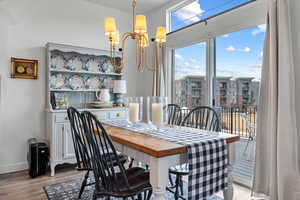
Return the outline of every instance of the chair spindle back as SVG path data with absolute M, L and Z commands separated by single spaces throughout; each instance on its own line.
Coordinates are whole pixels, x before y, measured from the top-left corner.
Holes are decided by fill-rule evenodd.
M 125 169 L 123 165 L 120 161 L 118 155 L 112 142 L 106 131 L 102 125 L 96 117 L 91 113 L 86 110 L 83 114 L 84 125 L 88 140 L 88 144 L 91 156 L 92 167 L 93 167 L 96 184 L 96 187 L 102 186 L 105 191 L 114 192 L 120 191 L 118 183 L 119 182 L 125 183 L 128 190 L 130 190 L 128 179 L 125 173 Z M 101 187 L 96 189 L 101 190 Z M 121 181 L 118 179 L 124 179 Z
M 217 113 L 213 108 L 206 106 L 200 106 L 191 110 L 184 119 L 181 124 L 183 126 L 200 129 L 211 131 L 216 131 L 216 132 L 220 131 L 220 123 L 219 118 Z
M 71 131 L 73 143 L 77 164 L 78 169 L 84 169 L 86 170 L 91 169 L 90 157 L 89 152 L 87 146 L 87 140 L 86 135 L 84 131 L 84 127 L 81 114 L 79 111 L 72 107 L 69 107 L 67 111 L 71 127 Z
M 167 108 L 168 116 L 168 124 L 171 125 L 180 125 L 182 120 L 182 115 L 180 106 L 179 106 L 175 104 L 169 104 Z

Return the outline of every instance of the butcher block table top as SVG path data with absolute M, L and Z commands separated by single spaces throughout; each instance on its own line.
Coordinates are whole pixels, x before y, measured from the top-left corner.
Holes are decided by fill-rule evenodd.
M 174 155 L 187 153 L 187 147 L 184 145 L 153 137 L 144 134 L 113 126 L 104 124 L 104 127 L 109 135 L 113 141 L 137 150 L 152 156 L 159 158 Z M 240 140 L 240 137 L 235 135 L 219 132 L 221 133 L 214 133 L 219 137 L 224 138 L 228 144 L 233 143 Z M 193 129 L 196 130 L 198 129 Z

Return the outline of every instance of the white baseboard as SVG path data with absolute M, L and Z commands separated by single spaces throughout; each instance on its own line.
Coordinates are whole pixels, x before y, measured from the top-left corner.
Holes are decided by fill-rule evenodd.
M 27 162 L 22 162 L 13 164 L 5 165 L 0 165 L 0 174 L 2 174 L 14 172 L 28 169 L 28 165 Z

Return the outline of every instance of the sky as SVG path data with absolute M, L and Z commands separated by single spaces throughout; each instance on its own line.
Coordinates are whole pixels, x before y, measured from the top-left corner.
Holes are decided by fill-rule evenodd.
M 217 76 L 248 77 L 253 77 L 257 80 L 260 80 L 262 57 L 262 51 L 265 33 L 265 25 L 259 25 L 254 27 L 250 27 L 246 29 L 220 36 L 216 38 L 216 68 Z M 172 30 L 180 28 L 215 14 L 249 1 L 251 0 L 199 0 L 177 11 L 172 14 Z M 175 50 L 175 60 L 176 64 L 175 69 L 175 78 L 179 79 L 187 75 L 205 75 L 206 56 L 205 53 L 205 42 Z

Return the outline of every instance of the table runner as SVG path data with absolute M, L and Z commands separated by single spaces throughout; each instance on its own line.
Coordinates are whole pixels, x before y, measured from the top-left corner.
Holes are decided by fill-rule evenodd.
M 208 134 L 208 131 L 198 130 L 197 131 L 185 128 L 178 128 L 167 127 L 156 129 L 151 125 L 144 123 L 130 123 L 124 120 L 113 121 L 104 120 L 102 123 L 113 126 L 148 135 L 157 138 L 180 144 L 187 146 L 188 152 L 188 165 L 189 169 L 188 184 L 188 200 L 194 200 L 205 199 L 218 192 L 227 188 L 228 184 L 228 152 L 226 140 L 217 136 L 216 134 Z

